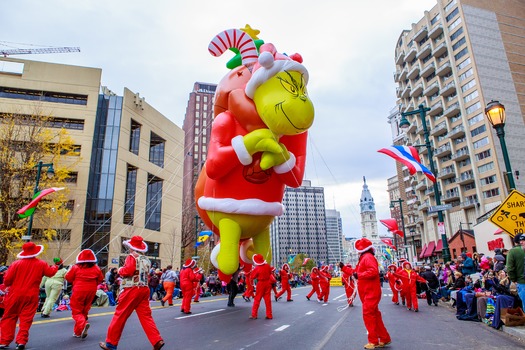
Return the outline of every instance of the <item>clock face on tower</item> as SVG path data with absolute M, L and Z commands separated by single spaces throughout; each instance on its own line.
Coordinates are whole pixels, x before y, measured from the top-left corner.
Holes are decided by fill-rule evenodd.
M 369 205 L 369 209 L 372 209 L 372 205 Z

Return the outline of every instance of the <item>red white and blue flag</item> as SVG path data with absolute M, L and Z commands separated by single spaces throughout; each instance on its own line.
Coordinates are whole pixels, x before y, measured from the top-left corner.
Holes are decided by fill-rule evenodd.
M 378 150 L 378 152 L 385 154 L 391 157 L 405 165 L 408 169 L 411 175 L 413 175 L 418 171 L 423 172 L 426 177 L 433 182 L 437 181 L 436 180 L 434 174 L 426 167 L 422 164 L 418 153 L 416 148 L 412 146 L 392 146 Z

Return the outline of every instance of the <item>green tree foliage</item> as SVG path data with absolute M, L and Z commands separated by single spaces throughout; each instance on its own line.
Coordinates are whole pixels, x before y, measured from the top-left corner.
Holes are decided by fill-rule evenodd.
M 54 240 L 57 236 L 57 229 L 66 226 L 70 219 L 71 211 L 67 206 L 69 192 L 66 186 L 66 180 L 69 176 L 71 170 L 80 160 L 77 148 L 65 129 L 50 128 L 52 118 L 41 113 L 24 114 L 16 113 L 1 113 L 0 118 L 0 264 L 4 264 L 16 255 L 22 243 L 21 238 L 27 231 L 28 218 L 21 220 L 15 212 L 31 200 L 36 182 L 36 164 L 40 161 L 47 163 L 53 163 L 55 174 L 53 178 L 48 179 L 44 168 L 40 180 L 39 189 L 54 187 L 66 187 L 66 190 L 57 192 L 46 197 L 39 204 L 34 216 L 33 227 L 38 228 L 36 238 L 46 241 Z

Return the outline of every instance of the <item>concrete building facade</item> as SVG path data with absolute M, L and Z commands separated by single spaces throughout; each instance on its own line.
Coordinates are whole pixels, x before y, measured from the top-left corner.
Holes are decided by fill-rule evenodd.
M 394 79 L 397 85 L 398 110 L 390 113 L 389 119 L 392 129 L 394 144 L 425 145 L 422 121 L 419 115 L 407 116 L 410 126 L 406 133 L 399 131 L 400 112 L 410 112 L 422 105 L 431 109 L 425 115 L 434 158 L 429 161 L 426 147 L 418 147 L 423 163 L 428 167 L 430 161 L 434 162 L 442 204 L 450 205 L 451 209 L 445 212 L 445 231 L 448 239 L 458 230 L 461 224 L 479 224 L 478 220 L 499 205 L 509 193 L 505 181 L 505 168 L 500 141 L 484 114 L 485 106 L 493 99 L 505 105 L 507 117 L 505 130 L 508 153 L 516 171 L 525 160 L 525 151 L 522 140 L 525 131 L 524 116 L 525 106 L 525 5 L 522 1 L 486 0 L 437 0 L 437 4 L 407 30 L 403 30 L 395 46 L 395 66 Z M 437 223 L 437 213 L 429 212 L 429 208 L 436 205 L 432 185 L 421 173 L 412 178 L 404 168 L 398 170 L 400 197 L 408 203 L 404 210 L 407 230 L 413 229 L 421 238 L 425 257 L 441 256 L 442 243 Z M 524 179 L 513 173 L 517 189 L 523 191 L 525 187 Z
M 182 130 L 147 103 L 145 99 L 127 89 L 119 96 L 101 85 L 102 69 L 7 58 L 0 58 L 0 113 L 34 114 L 38 110 L 41 115 L 52 116 L 54 122 L 49 128 L 65 128 L 79 151 L 67 183 L 72 211 L 68 224 L 55 229 L 68 232 L 67 239 L 59 242 L 51 241 L 44 257 L 50 258 L 61 256 L 66 264 L 73 264 L 80 249 L 90 248 L 96 253 L 101 267 L 118 266 L 125 254 L 121 242 L 133 235 L 140 234 L 149 245 L 148 256 L 162 265 L 172 264 L 178 266 L 180 259 L 180 234 L 181 230 L 183 135 Z M 35 213 L 34 233 L 43 228 Z

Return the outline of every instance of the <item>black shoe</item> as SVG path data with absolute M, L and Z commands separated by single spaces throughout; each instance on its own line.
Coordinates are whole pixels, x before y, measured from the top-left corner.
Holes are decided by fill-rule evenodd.
M 16 348 L 14 349 L 19 350 L 24 350 L 25 348 L 25 344 L 16 344 Z
M 165 344 L 163 340 L 158 341 L 155 345 L 154 344 L 153 350 L 160 350 Z
M 306 296 L 306 297 L 308 300 L 309 301 L 310 301 L 310 297 Z
M 269 320 L 273 319 L 273 317 L 266 317 L 266 319 L 270 319 Z
M 414 309 L 414 312 L 418 312 L 418 309 Z
M 50 315 L 47 315 L 42 313 L 41 316 L 43 318 L 50 318 Z
M 165 301 L 163 300 L 161 300 L 161 306 L 165 307 L 163 306 L 165 306 Z
M 194 302 L 198 303 L 200 301 L 196 300 L 196 302 L 194 299 Z
M 287 302 L 294 302 L 292 301 L 294 300 L 291 299 L 287 300 Z
M 192 314 L 192 312 L 190 311 L 186 312 L 183 313 L 187 314 Z
M 90 328 L 90 324 L 88 323 L 87 322 L 81 334 L 81 338 L 83 339 L 87 337 L 88 335 L 88 329 Z
M 8 345 L 0 344 L 0 349 L 7 349 L 8 347 Z
M 396 302 L 395 305 L 399 305 L 399 302 Z
M 278 297 L 276 295 L 274 298 L 276 302 L 278 301 Z

